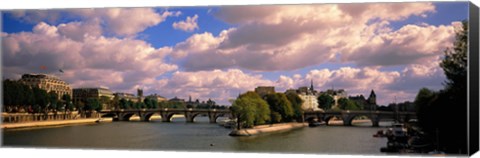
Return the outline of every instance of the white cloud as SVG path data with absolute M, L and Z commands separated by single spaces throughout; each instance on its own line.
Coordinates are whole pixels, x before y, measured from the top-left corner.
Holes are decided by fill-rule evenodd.
M 353 63 L 362 66 L 375 66 L 402 65 L 418 63 L 441 54 L 443 49 L 451 45 L 454 35 L 453 26 L 413 25 L 406 25 L 394 31 L 390 26 L 390 22 L 402 20 L 412 16 L 427 16 L 435 11 L 435 6 L 430 3 L 382 3 L 374 4 L 304 5 L 268 6 L 234 6 L 221 8 L 215 15 L 225 21 L 237 25 L 238 27 L 226 30 L 216 36 L 209 33 L 195 34 L 185 41 L 176 45 L 173 53 L 186 69 L 190 71 L 232 68 L 243 68 L 256 71 L 272 71 L 293 70 L 315 65 L 331 62 Z
M 72 84 L 73 87 L 82 87 L 86 86 L 91 87 L 106 86 L 118 91 L 130 91 L 137 87 L 153 82 L 157 76 L 158 76 L 177 69 L 176 65 L 165 63 L 164 58 L 172 51 L 168 47 L 156 49 L 144 41 L 131 39 L 110 38 L 102 36 L 97 37 L 93 36 L 85 36 L 83 41 L 71 39 L 77 36 L 63 35 L 61 31 L 65 25 L 53 26 L 44 23 L 40 23 L 34 27 L 33 32 L 27 32 L 8 34 L 2 34 L 2 46 L 3 70 L 4 76 L 11 78 L 17 78 L 23 73 L 44 73 L 60 75 L 61 78 Z M 66 72 L 62 74 L 57 71 L 62 68 Z M 40 69 L 41 65 L 47 67 L 47 70 Z
M 180 12 L 163 11 L 162 13 L 157 13 L 153 8 L 102 8 L 98 9 L 79 9 L 57 10 L 18 10 L 9 12 L 12 16 L 24 21 L 34 23 L 38 23 L 46 20 L 50 23 L 55 24 L 65 18 L 80 18 L 82 22 L 72 22 L 65 25 L 73 25 L 69 27 L 65 26 L 66 31 L 72 31 L 71 35 L 80 33 L 77 31 L 88 31 L 94 28 L 97 30 L 89 34 L 92 35 L 97 35 L 99 28 L 103 26 L 103 30 L 115 35 L 124 36 L 133 36 L 149 27 L 154 26 L 164 21 L 168 16 L 178 16 L 182 13 Z M 83 37 L 80 35 L 75 35 L 77 40 Z M 79 29 L 87 29 L 85 30 L 77 30 Z M 75 27 L 81 27 L 79 28 L 73 28 Z M 81 26 L 86 25 L 88 26 Z
M 261 85 L 270 86 L 274 85 L 275 83 L 269 80 L 264 79 L 261 75 L 254 75 L 245 73 L 238 69 L 229 69 L 224 71 L 220 70 L 203 71 L 193 72 L 186 72 L 178 71 L 172 74 L 171 78 L 160 80 L 146 86 L 146 91 L 152 93 L 161 92 L 161 94 L 170 97 L 178 96 L 176 97 L 186 98 L 191 95 L 193 99 L 200 98 L 200 100 L 206 100 L 210 98 L 220 103 L 224 104 L 228 103 L 228 99 L 236 97 L 240 93 L 253 90 L 257 86 Z
M 187 17 L 185 21 L 174 22 L 172 25 L 174 29 L 177 29 L 182 30 L 187 32 L 191 32 L 195 30 L 195 29 L 199 29 L 197 22 L 198 18 L 198 15 L 196 14 L 192 17 Z

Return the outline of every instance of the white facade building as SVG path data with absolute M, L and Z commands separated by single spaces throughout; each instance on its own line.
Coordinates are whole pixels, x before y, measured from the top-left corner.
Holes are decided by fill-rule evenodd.
M 319 105 L 318 102 L 316 95 L 308 94 L 298 94 L 299 97 L 303 100 L 302 109 L 306 111 L 317 111 L 322 110 L 317 106 Z

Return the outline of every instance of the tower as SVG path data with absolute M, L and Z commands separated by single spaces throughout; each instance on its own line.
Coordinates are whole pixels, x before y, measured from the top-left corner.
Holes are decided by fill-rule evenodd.
M 137 96 L 141 98 L 142 96 L 143 98 L 143 89 L 139 89 L 141 88 L 137 89 Z
M 375 110 L 376 104 L 376 95 L 373 89 L 372 89 L 367 101 L 368 101 L 368 104 L 372 107 L 374 107 L 371 109 Z
M 310 90 L 313 92 L 314 91 L 313 80 L 314 79 L 311 79 L 311 83 Z

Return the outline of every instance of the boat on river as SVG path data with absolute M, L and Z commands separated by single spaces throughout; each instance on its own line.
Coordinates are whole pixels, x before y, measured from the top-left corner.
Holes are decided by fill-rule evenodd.
M 322 121 L 323 122 L 314 121 L 313 122 L 309 122 L 309 127 L 315 127 L 323 125 L 327 124 L 326 123 Z
M 236 123 L 237 122 L 233 119 L 228 119 L 220 121 L 219 121 L 218 125 L 219 123 L 219 125 L 224 127 L 227 128 L 231 128 L 235 127 Z

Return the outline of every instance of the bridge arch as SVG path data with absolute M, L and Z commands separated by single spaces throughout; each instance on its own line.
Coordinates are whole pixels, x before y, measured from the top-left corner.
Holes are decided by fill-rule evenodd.
M 161 113 L 162 121 L 163 122 L 171 122 L 173 115 L 178 114 L 183 114 L 183 115 L 186 113 L 178 112 L 166 112 L 162 114 Z
M 330 124 L 330 120 L 336 117 L 340 117 L 339 116 L 333 115 L 327 115 L 323 117 L 323 122 L 324 120 L 326 125 L 330 125 L 329 122 Z
M 153 115 L 157 115 L 161 116 L 159 113 L 155 112 L 147 112 L 149 113 L 142 114 L 141 119 L 142 121 L 146 121 L 146 122 L 150 121 L 150 120 Z
M 120 116 L 121 121 L 129 121 L 132 116 L 136 114 L 134 113 L 127 113 L 122 116 Z
M 101 114 L 101 118 L 116 118 L 119 116 L 117 114 L 113 113 L 107 113 L 102 115 Z
M 372 127 L 373 126 L 378 126 L 378 117 L 374 116 L 373 116 L 370 114 L 352 114 L 345 120 L 347 125 L 354 125 L 353 122 L 354 119 L 355 121 L 355 118 L 362 117 L 366 117 L 370 122 Z

